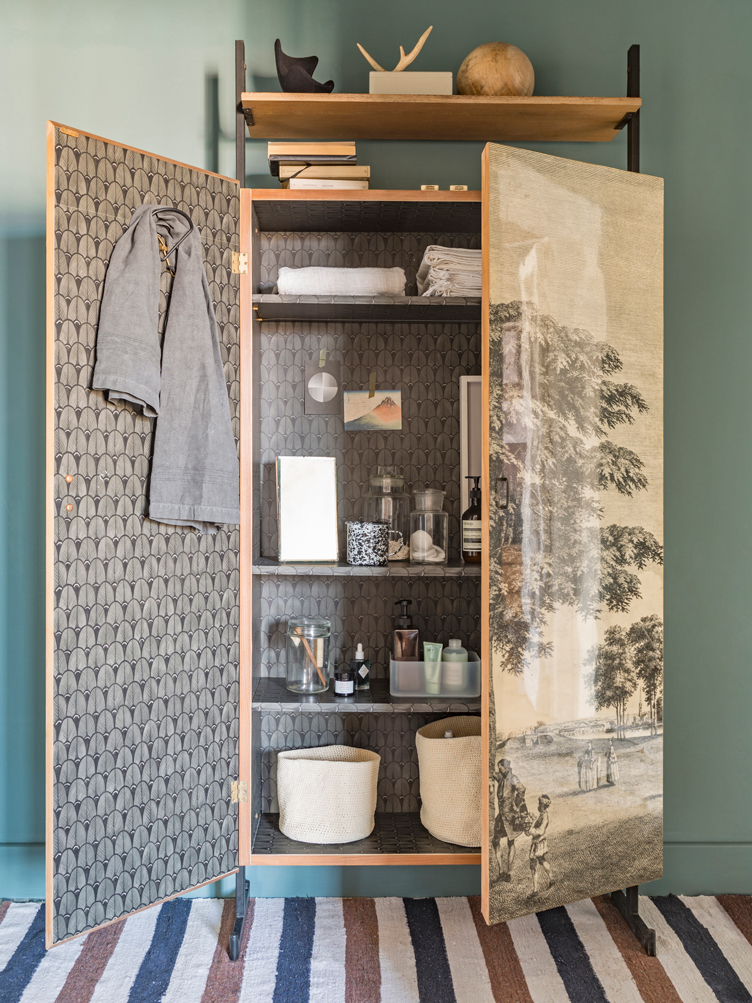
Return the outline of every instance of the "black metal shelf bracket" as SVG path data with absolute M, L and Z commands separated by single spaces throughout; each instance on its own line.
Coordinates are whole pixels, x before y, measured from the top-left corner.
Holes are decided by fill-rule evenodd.
M 238 960 L 247 916 L 250 884 L 245 875 L 245 867 L 240 866 L 236 875 L 236 915 L 229 942 L 229 955 L 230 961 L 234 962 Z
M 236 176 L 241 188 L 245 187 L 246 168 L 245 159 L 246 118 L 242 106 L 242 95 L 245 90 L 246 80 L 245 46 L 243 40 L 235 40 L 235 86 L 236 108 Z
M 640 173 L 640 110 L 630 114 L 627 123 L 627 171 Z M 627 97 L 640 97 L 640 45 L 634 44 L 628 49 L 627 64 Z

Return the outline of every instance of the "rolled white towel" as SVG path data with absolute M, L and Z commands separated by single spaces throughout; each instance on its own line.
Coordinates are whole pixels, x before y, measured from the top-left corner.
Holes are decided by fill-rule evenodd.
M 403 269 L 399 267 L 388 268 L 370 267 L 321 267 L 315 266 L 296 268 L 283 266 L 279 270 L 277 288 L 280 295 L 390 295 L 405 295 L 406 276 Z
M 430 245 L 426 250 L 417 275 L 417 285 L 419 294 L 423 296 L 481 296 L 482 250 L 443 247 L 438 245 Z

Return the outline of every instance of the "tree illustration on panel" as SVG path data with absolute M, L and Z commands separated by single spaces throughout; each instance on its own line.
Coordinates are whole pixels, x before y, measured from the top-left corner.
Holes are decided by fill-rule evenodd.
M 625 613 L 641 594 L 640 572 L 650 563 L 662 564 L 662 547 L 653 534 L 639 526 L 604 525 L 599 493 L 611 489 L 628 498 L 648 487 L 643 462 L 636 453 L 608 438 L 618 426 L 632 425 L 649 407 L 635 386 L 613 379 L 623 368 L 617 350 L 580 329 L 566 328 L 528 303 L 512 302 L 490 306 L 490 425 L 492 489 L 498 476 L 507 479 L 509 505 L 502 510 L 492 501 L 490 584 L 491 635 L 505 671 L 520 673 L 529 659 L 548 656 L 553 648 L 543 637 L 549 616 L 558 605 L 574 608 L 585 618 L 597 618 L 603 610 Z
M 592 679 L 595 709 L 613 708 L 616 718 L 616 736 L 626 737 L 625 729 L 627 701 L 640 684 L 650 709 L 650 734 L 657 734 L 658 707 L 662 698 L 663 654 L 663 623 L 657 615 L 650 615 L 642 618 L 625 630 L 616 624 L 605 631 L 603 644 L 596 645 L 588 654 L 588 661 L 593 667 Z

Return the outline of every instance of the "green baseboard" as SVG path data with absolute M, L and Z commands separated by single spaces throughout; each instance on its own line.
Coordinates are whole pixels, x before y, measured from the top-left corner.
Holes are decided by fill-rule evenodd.
M 424 867 L 405 868 L 401 867 L 252 867 L 247 869 L 251 895 L 255 897 L 326 896 L 404 896 L 409 897 L 471 895 L 480 894 L 480 870 L 478 866 Z M 752 894 L 752 843 L 666 843 L 664 847 L 664 876 L 660 880 L 641 886 L 641 893 L 656 895 L 672 893 L 688 895 L 733 893 Z M 44 844 L 0 844 L 0 899 L 44 899 Z M 189 897 L 231 897 L 235 890 L 234 878 L 227 878 L 191 893 Z

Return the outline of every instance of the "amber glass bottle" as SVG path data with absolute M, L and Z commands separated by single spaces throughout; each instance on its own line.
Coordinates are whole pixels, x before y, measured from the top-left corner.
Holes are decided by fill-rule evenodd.
M 480 476 L 470 476 L 466 478 L 475 481 L 469 493 L 470 501 L 470 506 L 463 514 L 461 520 L 462 545 L 461 550 L 463 560 L 467 563 L 481 563 L 481 555 L 482 525 Z

